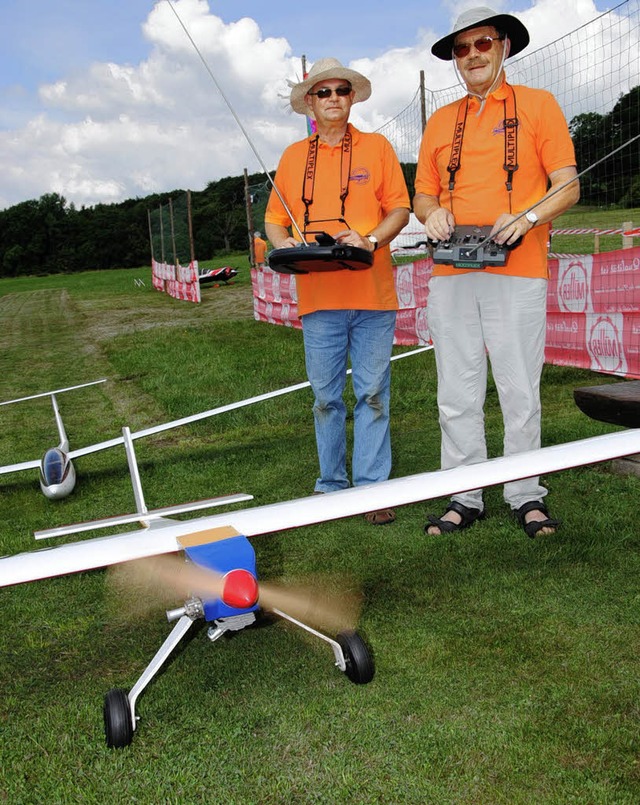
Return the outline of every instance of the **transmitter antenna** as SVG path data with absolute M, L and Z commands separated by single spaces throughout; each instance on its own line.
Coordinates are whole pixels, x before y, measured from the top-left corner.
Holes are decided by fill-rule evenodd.
M 257 159 L 279 199 L 292 221 L 292 225 L 299 237 L 302 245 L 308 245 L 304 237 L 283 197 L 268 170 L 263 160 L 233 106 L 220 85 L 209 65 L 174 6 L 172 0 L 167 1 L 183 30 L 203 64 L 206 70 L 228 108 Z

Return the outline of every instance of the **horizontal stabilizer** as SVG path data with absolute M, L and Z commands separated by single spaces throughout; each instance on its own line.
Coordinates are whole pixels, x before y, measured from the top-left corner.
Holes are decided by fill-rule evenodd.
M 165 507 L 140 513 L 135 513 L 110 517 L 97 520 L 68 525 L 35 532 L 34 535 L 37 540 L 63 536 L 71 534 L 111 527 L 138 522 L 144 522 L 156 520 L 177 514 L 252 500 L 253 496 L 241 493 L 233 495 L 224 496 Z
M 2 402 L 0 402 L 0 406 L 2 406 L 25 401 L 60 394 L 65 392 L 90 386 L 103 383 L 108 380 L 104 378 L 99 380 L 73 386 L 53 390 Z

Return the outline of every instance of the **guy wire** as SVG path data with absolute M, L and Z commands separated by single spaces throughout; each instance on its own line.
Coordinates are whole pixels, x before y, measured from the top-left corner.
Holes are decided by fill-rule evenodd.
M 167 1 L 183 30 L 203 64 L 206 70 L 231 113 L 272 186 L 290 218 L 294 229 L 299 236 L 301 241 L 301 245 L 307 246 L 309 245 L 306 241 L 292 214 L 254 144 L 240 119 L 219 83 L 205 58 L 175 8 L 172 0 Z

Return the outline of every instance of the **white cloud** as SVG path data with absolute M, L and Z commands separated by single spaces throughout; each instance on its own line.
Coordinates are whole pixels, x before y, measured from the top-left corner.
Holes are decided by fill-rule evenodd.
M 77 206 L 116 201 L 179 188 L 201 189 L 209 182 L 222 176 L 261 172 L 261 165 L 168 3 L 156 3 L 143 25 L 143 34 L 149 46 L 149 56 L 138 63 L 95 62 L 85 71 L 74 70 L 39 89 L 40 109 L 24 126 L 0 131 L 0 161 L 4 166 L 0 208 L 55 190 Z M 228 24 L 213 14 L 207 0 L 178 0 L 174 5 L 266 167 L 273 170 L 284 147 L 305 134 L 305 119 L 287 111 L 288 79 L 300 80 L 302 67 L 285 38 L 264 37 L 257 23 L 247 17 Z M 368 130 L 378 128 L 401 111 L 417 93 L 420 71 L 425 70 L 427 87 L 435 89 L 455 84 L 451 65 L 431 57 L 430 46 L 443 33 L 408 24 L 409 45 L 349 64 L 371 78 L 374 93 L 367 103 L 353 107 L 353 123 Z M 518 14 L 531 32 L 533 49 L 553 40 L 597 16 L 593 0 L 538 0 Z M 451 2 L 452 21 L 462 7 Z M 493 3 L 495 9 L 506 10 L 507 2 Z

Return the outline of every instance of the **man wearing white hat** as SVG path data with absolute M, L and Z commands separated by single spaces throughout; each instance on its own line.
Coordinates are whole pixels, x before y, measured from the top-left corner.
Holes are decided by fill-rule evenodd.
M 277 169 L 275 182 L 278 192 L 272 191 L 264 218 L 267 237 L 276 249 L 299 246 L 300 241 L 289 234 L 293 221 L 310 243 L 319 230 L 331 235 L 337 242 L 373 252 L 373 266 L 360 270 L 313 271 L 297 275 L 298 310 L 302 323 L 307 373 L 315 396 L 314 417 L 320 472 L 314 491 L 321 494 L 350 486 L 346 465 L 346 408 L 343 398 L 349 357 L 355 395 L 352 476 L 353 486 L 387 480 L 391 471 L 390 416 L 390 363 L 397 307 L 389 244 L 408 222 L 410 202 L 400 164 L 389 142 L 380 134 L 360 132 L 348 121 L 352 104 L 364 101 L 371 95 L 371 84 L 365 76 L 340 64 L 335 58 L 317 60 L 305 80 L 292 86 L 290 100 L 293 111 L 315 119 L 318 132 L 286 148 Z M 396 518 L 391 508 L 368 513 L 365 518 L 372 524 L 388 524 Z
M 504 455 L 512 455 L 541 447 L 540 379 L 544 360 L 547 284 L 547 245 L 550 222 L 579 200 L 575 155 L 565 118 L 552 95 L 543 90 L 511 85 L 505 80 L 504 61 L 522 51 L 530 43 L 526 27 L 515 17 L 482 6 L 460 14 L 452 33 L 433 44 L 432 53 L 440 59 L 452 61 L 467 96 L 436 111 L 429 119 L 421 143 L 415 186 L 414 210 L 431 241 L 446 241 L 458 225 L 491 226 L 495 243 L 512 245 L 522 238 L 521 244 L 510 251 L 506 266 L 471 270 L 435 264 L 429 288 L 428 321 L 435 348 L 438 376 L 438 401 L 442 436 L 441 459 L 443 469 L 487 460 L 484 420 L 488 354 L 498 393 L 504 424 Z M 557 526 L 543 501 L 547 492 L 537 477 L 506 483 L 503 496 L 529 537 L 552 533 Z M 454 495 L 442 518 L 430 516 L 424 531 L 434 536 L 468 527 L 484 515 L 482 488 Z

